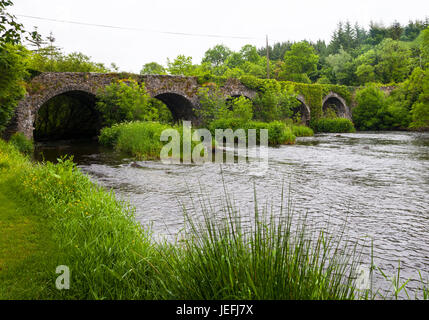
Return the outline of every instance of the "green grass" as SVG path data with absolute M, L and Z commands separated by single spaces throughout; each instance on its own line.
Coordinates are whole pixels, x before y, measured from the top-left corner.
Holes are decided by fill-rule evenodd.
M 37 209 L 28 205 L 23 205 L 23 201 L 16 192 L 16 175 L 13 170 L 19 170 L 24 167 L 26 162 L 20 154 L 12 148 L 2 145 L 0 153 L 0 276 L 0 299 L 36 299 L 47 296 L 52 286 L 49 286 L 45 271 L 47 265 L 53 266 L 53 258 L 55 254 L 55 244 L 53 240 L 51 230 L 39 213 Z
M 101 131 L 99 138 L 100 143 L 106 146 L 112 146 L 119 151 L 132 155 L 142 160 L 155 159 L 159 159 L 161 150 L 165 143 L 159 140 L 162 132 L 167 129 L 172 128 L 171 126 L 154 122 L 130 122 L 128 123 L 116 124 L 111 127 L 103 128 Z
M 32 154 L 34 147 L 33 141 L 26 138 L 23 133 L 19 132 L 13 134 L 10 139 L 9 142 L 13 145 L 21 152 L 28 155 Z
M 312 232 L 307 230 L 305 216 L 294 215 L 288 206 L 281 206 L 279 210 L 268 211 L 267 207 L 257 205 L 255 196 L 255 208 L 252 216 L 241 216 L 228 195 L 224 200 L 223 215 L 213 212 L 208 201 L 201 201 L 199 207 L 194 208 L 195 212 L 186 214 L 187 227 L 180 246 L 174 244 L 162 251 L 165 258 L 169 262 L 161 268 L 163 288 L 160 292 L 161 298 L 174 299 L 237 299 L 241 300 L 252 299 L 277 300 L 298 299 L 353 299 L 359 295 L 354 286 L 354 269 L 359 260 L 358 253 L 354 247 L 341 247 L 341 254 L 336 245 L 336 239 L 323 232 Z M 190 216 L 203 212 L 204 220 L 199 222 Z
M 293 125 L 291 126 L 293 134 L 297 137 L 305 137 L 314 136 L 314 131 L 310 128 L 306 126 L 302 125 Z
M 312 122 L 311 126 L 316 133 L 352 133 L 356 131 L 353 124 L 349 119 L 343 118 L 322 118 Z

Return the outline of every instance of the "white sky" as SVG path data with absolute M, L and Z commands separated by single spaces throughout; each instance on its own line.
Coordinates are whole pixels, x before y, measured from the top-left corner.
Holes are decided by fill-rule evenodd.
M 138 73 L 145 63 L 155 61 L 165 66 L 167 58 L 173 59 L 180 54 L 192 56 L 194 63 L 200 63 L 205 51 L 220 42 L 233 50 L 239 50 L 244 44 L 251 43 L 259 48 L 265 45 L 265 34 L 272 40 L 283 41 L 315 40 L 322 39 L 328 42 L 339 21 L 357 22 L 368 29 L 370 21 L 381 22 L 388 25 L 397 19 L 403 25 L 410 20 L 423 19 L 429 15 L 429 0 L 356 0 L 352 1 L 340 0 L 216 0 L 207 1 L 199 0 L 120 0 L 14 0 L 14 5 L 9 11 L 16 15 L 26 15 L 54 19 L 141 29 L 134 31 L 70 24 L 19 17 L 18 21 L 24 24 L 27 30 L 33 30 L 33 26 L 38 26 L 39 33 L 46 37 L 52 31 L 56 40 L 56 45 L 60 47 L 67 53 L 78 51 L 90 56 L 95 62 L 102 62 L 109 66 L 111 62 L 115 62 L 121 70 Z M 201 34 L 210 34 L 258 38 L 253 40 L 175 35 L 158 33 L 153 30 L 159 31 Z

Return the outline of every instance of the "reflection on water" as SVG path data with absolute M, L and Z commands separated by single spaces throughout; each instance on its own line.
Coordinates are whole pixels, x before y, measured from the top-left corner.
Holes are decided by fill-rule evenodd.
M 108 149 L 102 148 L 93 143 L 71 144 L 64 143 L 38 147 L 48 160 L 67 153 L 75 154 L 75 160 L 83 170 L 102 185 L 113 190 L 123 199 L 130 201 L 137 208 L 137 219 L 144 225 L 152 224 L 153 231 L 159 236 L 177 233 L 183 225 L 182 209 L 178 204 L 179 200 L 186 208 L 191 206 L 190 196 L 196 199 L 200 196 L 208 197 L 212 203 L 223 198 L 223 180 L 234 197 L 235 203 L 241 212 L 252 211 L 255 185 L 259 202 L 279 204 L 282 182 L 289 186 L 295 210 L 308 213 L 308 218 L 314 224 L 323 225 L 326 220 L 340 224 L 346 220 L 352 237 L 372 239 L 376 264 L 391 274 L 401 260 L 402 278 L 416 278 L 418 269 L 424 274 L 429 274 L 429 133 L 381 132 L 383 133 L 325 134 L 307 138 L 299 138 L 296 145 L 269 149 L 269 169 L 263 176 L 248 170 L 252 164 L 219 165 L 210 163 L 202 165 L 166 165 L 159 162 L 148 161 L 138 162 L 140 168 L 130 166 L 131 160 Z

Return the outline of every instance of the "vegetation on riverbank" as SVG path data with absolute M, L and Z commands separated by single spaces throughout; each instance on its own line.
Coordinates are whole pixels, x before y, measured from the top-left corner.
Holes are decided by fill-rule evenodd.
M 312 126 L 316 133 L 352 133 L 356 131 L 354 127 L 352 122 L 348 119 L 342 118 L 336 118 L 332 119 L 328 118 L 322 118 L 318 120 L 315 120 L 312 124 Z

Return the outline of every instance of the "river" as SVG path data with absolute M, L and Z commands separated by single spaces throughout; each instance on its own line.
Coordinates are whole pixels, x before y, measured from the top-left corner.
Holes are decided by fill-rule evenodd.
M 307 212 L 309 221 L 316 225 L 328 222 L 334 226 L 346 223 L 351 238 L 366 239 L 373 242 L 374 262 L 388 274 L 393 274 L 401 260 L 401 279 L 412 279 L 408 286 L 413 290 L 419 285 L 419 269 L 424 276 L 429 275 L 429 133 L 391 132 L 367 132 L 350 134 L 322 134 L 306 138 L 298 138 L 296 145 L 269 148 L 269 167 L 263 175 L 251 169 L 252 163 L 222 165 L 211 163 L 200 165 L 168 165 L 155 161 L 139 161 L 138 168 L 131 165 L 132 160 L 111 150 L 99 146 L 94 142 L 69 142 L 45 143 L 38 146 L 36 152 L 42 152 L 47 160 L 53 160 L 60 155 L 72 154 L 81 169 L 101 185 L 114 190 L 117 195 L 135 206 L 137 220 L 146 226 L 151 225 L 155 237 L 174 237 L 183 226 L 183 210 L 179 202 L 188 208 L 192 207 L 190 199 L 204 198 L 215 204 L 220 202 L 224 195 L 223 182 L 227 186 L 228 192 L 233 195 L 236 207 L 242 212 L 253 212 L 255 189 L 259 204 L 271 203 L 278 206 L 283 183 L 293 202 L 294 211 Z M 379 285 L 386 289 L 387 284 Z

